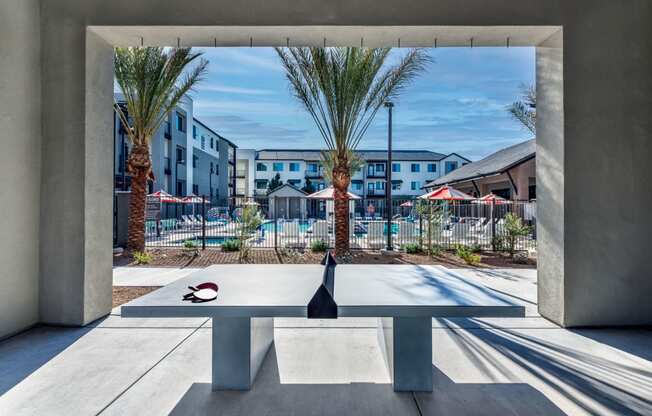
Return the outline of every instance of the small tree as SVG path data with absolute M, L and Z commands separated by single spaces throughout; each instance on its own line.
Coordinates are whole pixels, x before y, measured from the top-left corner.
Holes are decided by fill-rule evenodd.
M 263 221 L 263 217 L 257 206 L 253 205 L 248 205 L 243 208 L 238 230 L 238 237 L 240 245 L 239 250 L 239 262 L 247 261 L 250 251 L 250 244 L 249 240 L 251 236 L 261 225 Z
M 270 192 L 283 185 L 283 183 L 280 178 L 280 174 L 277 172 L 273 179 L 269 181 L 268 188 L 268 192 Z
M 511 212 L 506 214 L 505 219 L 505 235 L 504 240 L 508 251 L 511 257 L 513 257 L 516 250 L 516 246 L 519 237 L 526 236 L 530 233 L 530 227 L 522 223 L 521 218 Z
M 436 251 L 432 241 L 435 236 L 435 230 L 439 230 L 439 227 L 442 221 L 442 212 L 439 206 L 434 206 L 433 201 L 418 200 L 415 206 L 415 210 L 422 220 L 426 220 L 426 242 L 425 240 L 426 250 L 430 256 L 437 253 L 439 250 Z M 421 246 L 424 246 L 423 236 L 422 232 L 419 237 Z
M 310 179 L 306 177 L 305 180 L 305 184 L 302 190 L 308 194 L 311 194 L 315 192 L 316 190 L 315 186 L 314 185 L 310 180 Z

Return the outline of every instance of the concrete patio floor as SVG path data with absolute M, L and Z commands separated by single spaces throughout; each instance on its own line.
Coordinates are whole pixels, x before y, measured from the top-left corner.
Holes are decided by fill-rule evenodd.
M 38 327 L 0 343 L 0 415 L 161 415 L 343 415 L 347 414 L 392 415 L 511 415 L 652 414 L 652 331 L 644 329 L 564 330 L 552 324 L 536 314 L 536 271 L 499 269 L 486 271 L 456 270 L 526 306 L 527 318 L 433 320 L 433 368 L 435 387 L 433 394 L 394 393 L 376 341 L 375 319 L 342 319 L 334 321 L 276 319 L 275 341 L 251 392 L 210 392 L 210 319 L 122 319 L 117 307 L 111 315 L 85 328 Z M 131 279 L 128 272 L 117 277 L 139 286 L 156 273 L 133 270 Z M 166 270 L 164 278 L 169 280 L 186 271 Z

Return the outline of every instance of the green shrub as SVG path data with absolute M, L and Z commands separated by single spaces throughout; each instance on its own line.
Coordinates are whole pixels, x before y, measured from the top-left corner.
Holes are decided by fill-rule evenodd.
M 136 264 L 148 264 L 153 260 L 152 255 L 146 252 L 135 251 L 134 253 L 133 251 L 133 256 L 136 262 Z
M 505 219 L 505 248 L 509 253 L 512 258 L 516 250 L 516 246 L 519 238 L 529 235 L 530 231 L 530 227 L 522 223 L 521 218 L 511 212 L 506 214 Z
M 240 240 L 236 239 L 227 239 L 229 240 L 225 240 L 222 244 L 222 251 L 228 252 L 232 252 L 239 251 L 241 246 Z
M 325 252 L 328 248 L 328 246 L 326 242 L 320 239 L 311 242 L 310 247 L 311 251 L 316 252 Z
M 401 247 L 406 253 L 411 254 L 417 254 L 422 252 L 421 246 L 417 243 L 406 243 L 401 246 Z
M 437 244 L 433 244 L 430 246 L 429 253 L 430 255 L 436 257 L 440 256 L 442 251 L 442 247 Z
M 191 240 L 185 240 L 183 246 L 186 249 L 195 249 L 197 248 L 197 244 L 195 241 Z
M 475 243 L 471 245 L 470 246 L 469 248 L 471 252 L 475 253 L 479 253 L 482 251 L 482 247 L 479 243 Z
M 478 254 L 474 254 L 468 246 L 462 245 L 456 245 L 456 255 L 462 259 L 466 263 L 470 265 L 476 265 L 480 262 L 481 258 Z

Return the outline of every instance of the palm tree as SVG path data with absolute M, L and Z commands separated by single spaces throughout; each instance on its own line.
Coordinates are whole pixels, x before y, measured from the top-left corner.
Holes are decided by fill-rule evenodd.
M 354 152 L 381 106 L 388 100 L 396 98 L 401 90 L 417 75 L 422 71 L 430 60 L 429 56 L 419 49 L 410 50 L 396 65 L 388 66 L 384 64 L 392 48 L 328 48 L 275 48 L 286 71 L 286 75 L 293 93 L 313 119 L 326 144 L 325 158 L 334 190 L 335 228 L 336 236 L 335 251 L 338 255 L 345 254 L 349 248 L 348 203 L 347 191 L 352 174 L 359 165 Z
M 151 162 L 149 152 L 151 139 L 170 112 L 204 75 L 208 64 L 207 60 L 201 59 L 195 67 L 186 72 L 186 67 L 202 55 L 193 51 L 189 48 L 170 49 L 143 47 L 116 48 L 114 58 L 115 76 L 126 103 L 126 111 L 116 103 L 114 107 L 126 131 L 132 146 L 127 163 L 127 169 L 131 176 L 131 190 L 129 216 L 127 250 L 143 251 L 145 244 L 144 238 L 145 224 L 145 205 L 147 181 L 151 176 Z
M 536 91 L 533 85 L 528 86 L 523 84 L 521 87 L 521 99 L 511 104 L 507 109 L 514 119 L 520 122 L 522 125 L 535 134 L 536 110 Z

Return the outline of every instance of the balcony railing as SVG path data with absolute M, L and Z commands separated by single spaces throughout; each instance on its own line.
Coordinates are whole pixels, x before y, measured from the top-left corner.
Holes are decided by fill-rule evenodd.
M 367 174 L 367 178 L 386 178 L 386 171 L 368 171 Z
M 305 173 L 305 177 L 308 178 L 322 178 L 323 176 L 323 169 L 320 169 L 316 171 L 310 170 L 306 170 Z

